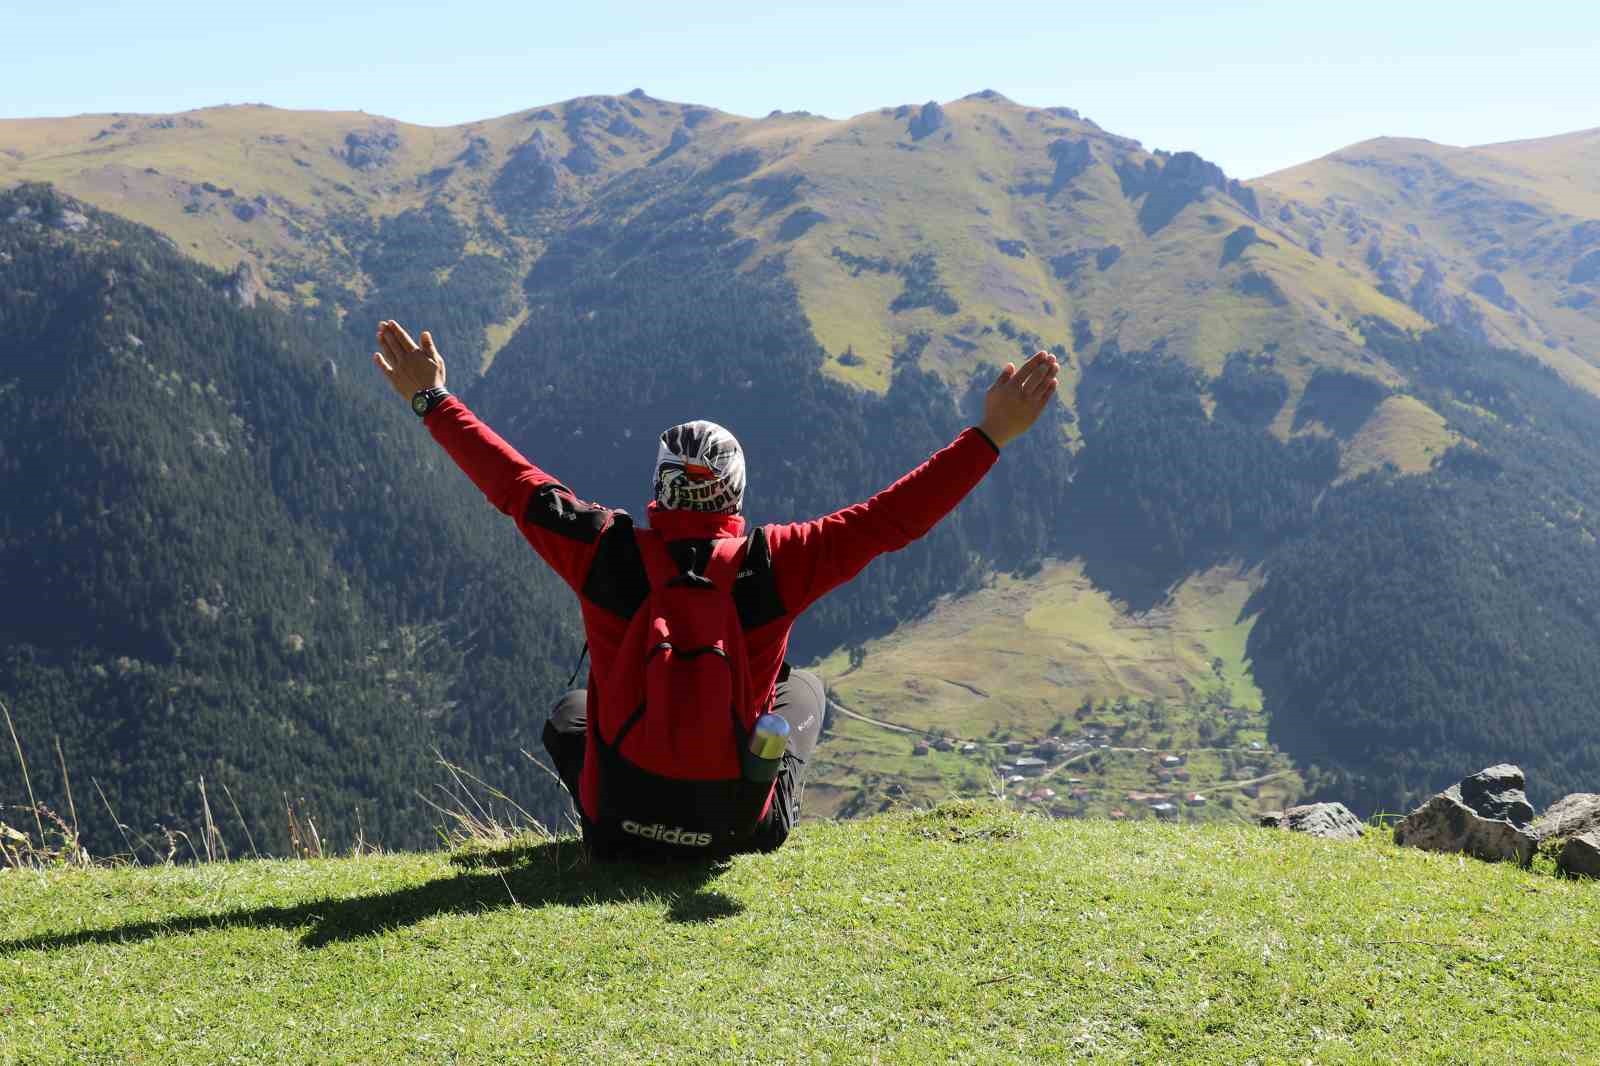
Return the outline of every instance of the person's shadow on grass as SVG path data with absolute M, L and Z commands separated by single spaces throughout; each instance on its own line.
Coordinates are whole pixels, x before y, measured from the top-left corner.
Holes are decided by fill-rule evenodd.
M 727 863 L 638 864 L 626 862 L 591 864 L 575 841 L 551 841 L 451 857 L 462 872 L 412 887 L 357 896 L 324 899 L 288 906 L 243 908 L 212 914 L 178 916 L 70 932 L 42 934 L 0 942 L 0 956 L 27 950 L 53 950 L 94 943 L 121 943 L 227 927 L 305 928 L 300 943 L 311 949 L 396 929 L 442 914 L 476 913 L 504 907 L 580 906 L 619 902 L 657 900 L 667 903 L 669 921 L 693 923 L 713 921 L 742 912 L 743 903 L 704 887 L 727 868 Z

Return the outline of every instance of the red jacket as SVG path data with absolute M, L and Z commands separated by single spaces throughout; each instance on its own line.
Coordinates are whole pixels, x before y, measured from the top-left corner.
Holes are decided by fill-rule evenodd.
M 764 525 L 752 533 L 746 561 L 733 592 L 745 630 L 751 685 L 763 708 L 770 703 L 792 626 L 802 612 L 828 592 L 855 577 L 877 554 L 900 549 L 922 536 L 961 501 L 995 463 L 999 450 L 980 429 L 969 428 L 915 469 L 867 501 L 806 522 Z M 590 719 L 594 720 L 597 686 L 604 687 L 631 616 L 648 594 L 628 513 L 581 501 L 568 488 L 530 462 L 474 415 L 458 397 L 449 397 L 423 419 L 430 433 L 496 508 L 513 519 L 533 548 L 578 593 L 592 661 L 588 694 Z M 745 536 L 743 516 L 662 509 L 653 503 L 647 509 L 650 526 L 671 542 Z M 579 804 L 588 812 L 594 811 L 593 774 L 584 774 Z

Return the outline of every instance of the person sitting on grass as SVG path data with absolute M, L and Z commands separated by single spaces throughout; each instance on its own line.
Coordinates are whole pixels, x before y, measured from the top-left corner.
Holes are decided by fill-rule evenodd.
M 784 662 L 789 633 L 800 613 L 860 572 L 872 559 L 922 537 L 979 483 L 1007 444 L 1034 425 L 1055 391 L 1060 363 L 1046 351 L 1002 369 L 987 391 L 982 420 L 871 499 L 809 521 L 749 527 L 741 514 L 746 484 L 743 451 L 731 432 L 713 422 L 691 421 L 667 429 L 658 440 L 647 529 L 638 527 L 627 512 L 580 500 L 568 487 L 523 457 L 446 390 L 446 365 L 429 331 L 416 342 L 396 320 L 378 325 L 374 363 L 457 465 L 577 594 L 592 656 L 588 684 L 559 698 L 543 729 L 542 740 L 575 803 L 586 842 L 596 856 L 687 857 L 774 850 L 786 840 L 800 813 L 805 771 L 822 729 L 826 697 L 819 677 Z M 759 767 L 769 758 L 776 775 Z

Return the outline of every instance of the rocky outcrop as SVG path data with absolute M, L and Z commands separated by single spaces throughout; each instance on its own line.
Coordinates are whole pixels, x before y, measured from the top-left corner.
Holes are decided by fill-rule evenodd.
M 812 227 L 828 220 L 827 215 L 808 207 L 802 207 L 786 217 L 778 229 L 777 239 L 786 242 L 794 240 L 808 232 Z
M 669 144 L 650 160 L 650 165 L 655 165 L 671 157 L 689 144 L 692 138 L 686 127 L 679 127 L 674 130 L 669 140 Z
M 1438 325 L 1450 327 L 1479 342 L 1489 340 L 1481 311 L 1465 296 L 1448 290 L 1444 273 L 1436 262 L 1429 258 L 1424 264 L 1420 278 L 1412 288 L 1407 301 L 1415 309 Z
M 598 172 L 601 166 L 601 158 L 591 142 L 580 135 L 573 135 L 571 148 L 561 161 L 568 170 L 575 174 L 588 176 Z
M 504 210 L 524 210 L 543 206 L 553 198 L 558 186 L 557 160 L 553 145 L 543 130 L 536 130 L 528 140 L 519 145 L 493 182 L 491 191 L 497 206 Z
M 1514 860 L 1527 865 L 1536 846 L 1531 830 L 1533 810 L 1524 793 L 1525 779 L 1519 767 L 1502 763 L 1474 774 L 1431 798 L 1395 825 L 1395 844 L 1442 852 L 1468 854 L 1491 861 Z
M 491 154 L 491 146 L 487 139 L 481 136 L 472 136 L 463 150 L 452 161 L 461 163 L 471 169 L 480 169 L 489 161 Z
M 1499 307 L 1513 312 L 1518 306 L 1517 302 L 1507 291 L 1497 275 L 1487 272 L 1478 275 L 1472 282 L 1470 286 L 1471 291 Z
M 1259 824 L 1265 827 L 1278 828 L 1328 839 L 1351 840 L 1359 839 L 1364 830 L 1364 824 L 1341 803 L 1328 802 L 1296 806 L 1280 812 L 1272 812 L 1261 817 Z
M 1541 842 L 1600 830 L 1600 793 L 1572 793 L 1553 804 L 1533 822 L 1530 830 L 1536 841 Z
M 920 140 L 945 127 L 948 121 L 940 105 L 933 101 L 928 101 L 911 119 L 908 125 L 908 131 L 913 140 Z
M 1570 876 L 1579 877 L 1600 878 L 1600 829 L 1569 838 L 1564 846 L 1557 860 L 1558 869 Z
M 365 172 L 387 167 L 402 143 L 398 133 L 391 127 L 375 127 L 370 129 L 350 132 L 345 137 L 343 159 L 351 168 Z
M 267 202 L 264 196 L 259 196 L 249 201 L 239 199 L 231 204 L 230 209 L 234 216 L 241 222 L 251 222 L 265 212 L 267 207 Z
M 1055 164 L 1048 195 L 1054 195 L 1087 169 L 1094 160 L 1089 140 L 1060 138 L 1050 144 L 1049 153 Z
M 1121 246 L 1110 245 L 1097 248 L 1080 249 L 1050 258 L 1049 262 L 1055 276 L 1064 280 L 1070 280 L 1076 277 L 1088 263 L 1093 262 L 1098 270 L 1105 271 L 1121 257 L 1122 251 Z
M 252 263 L 248 260 L 244 260 L 223 280 L 221 288 L 224 295 L 238 307 L 254 307 L 265 287 Z
M 71 232 L 81 232 L 91 227 L 92 223 L 88 215 L 75 208 L 82 204 L 66 199 L 59 199 L 52 195 L 48 203 L 38 210 L 27 204 L 19 204 L 5 220 L 11 224 L 41 224 Z
M 1190 152 L 1179 152 L 1173 155 L 1158 154 L 1156 158 L 1148 158 L 1139 167 L 1125 160 L 1117 165 L 1117 178 L 1122 184 L 1122 194 L 1133 200 L 1144 196 L 1144 203 L 1139 204 L 1139 224 L 1146 234 L 1153 234 L 1171 221 L 1187 206 L 1202 199 L 1211 190 L 1224 193 L 1254 218 L 1261 218 L 1261 206 L 1253 190 L 1223 173 L 1221 167 Z
M 1263 299 L 1275 306 L 1283 306 L 1288 303 L 1288 299 L 1276 282 L 1267 274 L 1258 270 L 1250 270 L 1239 276 L 1233 286 L 1237 291 L 1244 295 Z
M 1203 198 L 1209 190 L 1216 190 L 1229 196 L 1252 216 L 1259 217 L 1259 206 L 1255 193 L 1237 181 L 1227 178 L 1221 168 L 1192 152 L 1185 151 L 1163 157 L 1165 162 L 1147 158 L 1140 167 L 1126 161 L 1118 165 L 1117 172 L 1124 195 L 1131 199 L 1144 198 L 1139 214 L 1140 224 L 1147 235 L 1160 230 L 1186 206 Z
M 1251 245 L 1262 244 L 1274 248 L 1278 247 L 1276 243 L 1260 237 L 1254 226 L 1244 225 L 1231 232 L 1224 242 L 1219 265 L 1224 266 L 1239 259 Z

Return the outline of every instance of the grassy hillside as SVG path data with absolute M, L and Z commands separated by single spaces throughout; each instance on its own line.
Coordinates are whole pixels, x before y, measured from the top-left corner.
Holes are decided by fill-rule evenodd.
M 1286 758 L 1268 747 L 1260 693 L 1253 683 L 1244 647 L 1254 620 L 1242 611 L 1260 577 L 1231 566 L 1214 568 L 1184 581 L 1157 607 L 1138 612 L 1092 585 L 1077 561 L 1051 563 L 1032 577 L 999 576 L 984 590 L 943 602 L 928 616 L 864 645 L 859 663 L 844 649 L 816 665 L 839 705 L 808 796 L 818 813 L 858 813 L 909 800 L 923 804 L 1000 789 L 1013 800 L 1065 815 L 1106 815 L 1115 810 L 1142 819 L 1157 793 L 1181 805 L 1195 791 L 1207 797 L 1205 808 L 1184 808 L 1184 818 L 1234 820 L 1293 802 L 1301 787 Z M 1009 747 L 1021 742 L 1028 754 L 1052 739 L 1063 747 L 1042 775 L 1006 783 Z M 1160 752 L 1182 752 L 1186 759 L 1184 779 L 1157 776 Z M 937 737 L 949 738 L 956 750 L 913 751 Z M 1244 783 L 1270 774 L 1272 779 L 1244 793 Z M 1108 738 L 1106 750 L 1088 750 L 1101 735 Z M 1030 799 L 1046 787 L 1056 795 Z
M 1378 138 L 1252 182 L 1285 230 L 1346 274 L 1406 302 L 1438 324 L 1451 325 L 1485 341 L 1532 352 L 1576 384 L 1594 391 L 1600 382 L 1600 184 L 1595 163 L 1600 157 L 1600 129 L 1548 138 L 1462 149 L 1415 139 Z
M 1478 1063 L 1587 1061 L 1600 1008 L 1595 887 L 1531 871 L 1397 849 L 1377 833 L 1353 845 L 1252 828 L 1060 823 L 969 805 L 807 828 L 782 852 L 697 871 L 581 867 L 570 842 L 453 854 L 402 854 L 327 861 L 0 873 L 0 1063 L 273 1061 L 277 1063 L 667 1061 L 706 1062 L 887 1062 Z
M 793 285 L 816 336 L 831 356 L 824 372 L 860 387 L 884 392 L 896 352 L 948 376 L 1014 356 L 1020 339 L 1086 355 L 1108 339 L 1129 350 L 1159 344 L 1214 372 L 1227 352 L 1290 345 L 1314 351 L 1317 366 L 1358 359 L 1358 320 L 1372 314 L 1411 329 L 1427 319 L 1372 283 L 1309 251 L 1299 235 L 1259 209 L 1251 194 L 1193 155 L 1150 152 L 1065 108 L 1030 108 L 987 90 L 943 105 L 889 107 L 838 121 L 796 112 L 751 119 L 635 94 L 572 100 L 454 127 L 429 129 L 363 113 L 286 111 L 258 105 L 213 108 L 177 115 L 107 115 L 0 121 L 0 185 L 38 179 L 167 233 L 186 251 L 217 267 L 251 263 L 283 302 L 333 303 L 348 311 L 379 282 L 359 253 L 364 231 L 407 212 L 441 205 L 472 233 L 466 251 L 502 258 L 521 273 L 537 262 L 552 238 L 575 226 L 635 219 L 688 185 L 716 188 L 696 211 L 725 219 L 745 238 L 744 269 L 777 262 Z M 473 366 L 491 360 L 525 306 L 470 343 Z M 1297 391 L 1311 370 L 1286 370 Z M 1228 251 L 1245 228 L 1257 239 Z

